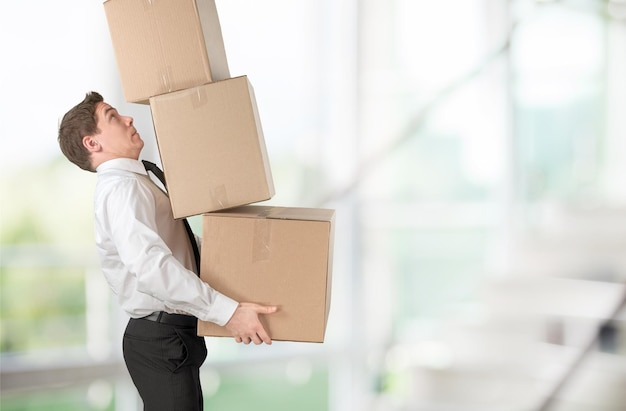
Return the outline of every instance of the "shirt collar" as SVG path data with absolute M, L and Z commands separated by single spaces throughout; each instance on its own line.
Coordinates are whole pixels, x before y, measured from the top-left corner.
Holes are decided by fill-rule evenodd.
M 118 158 L 109 160 L 102 163 L 96 168 L 97 174 L 108 170 L 118 169 L 116 170 L 123 170 L 133 172 L 138 174 L 147 175 L 147 173 L 144 167 L 142 162 L 138 160 L 129 158 Z

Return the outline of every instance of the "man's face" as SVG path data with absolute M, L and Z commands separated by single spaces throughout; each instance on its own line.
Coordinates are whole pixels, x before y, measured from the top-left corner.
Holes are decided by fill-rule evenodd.
M 129 158 L 138 159 L 144 143 L 134 126 L 132 117 L 120 115 L 115 108 L 104 102 L 101 102 L 96 105 L 96 110 L 97 126 L 100 133 L 94 136 L 100 146 L 101 154 L 108 159 L 119 158 Z

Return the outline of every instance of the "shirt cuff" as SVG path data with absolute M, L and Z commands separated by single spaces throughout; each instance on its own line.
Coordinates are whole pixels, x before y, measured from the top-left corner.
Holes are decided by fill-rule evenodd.
M 209 321 L 214 323 L 220 326 L 223 326 L 228 323 L 228 322 L 233 315 L 239 304 L 238 302 L 220 293 L 218 293 L 206 317 L 201 319 L 204 321 Z

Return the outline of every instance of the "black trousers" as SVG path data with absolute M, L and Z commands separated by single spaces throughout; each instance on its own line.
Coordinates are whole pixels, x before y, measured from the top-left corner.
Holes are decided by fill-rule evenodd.
M 203 411 L 203 401 L 199 369 L 208 355 L 204 339 L 197 336 L 197 327 L 166 324 L 142 319 L 130 319 L 123 337 L 123 353 L 125 362 L 132 379 L 144 403 L 144 411 Z

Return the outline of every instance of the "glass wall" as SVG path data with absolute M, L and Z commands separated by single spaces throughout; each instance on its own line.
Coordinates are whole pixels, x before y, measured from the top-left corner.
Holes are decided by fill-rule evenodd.
M 626 116 L 626 9 L 623 2 L 499 0 L 217 1 L 231 76 L 247 75 L 254 86 L 277 193 L 268 204 L 337 209 L 331 313 L 324 344 L 276 342 L 271 346 L 245 347 L 225 338 L 206 338 L 210 354 L 201 372 L 207 409 L 339 410 L 510 410 L 615 411 L 625 402 L 626 364 L 625 310 L 626 250 Z M 121 359 L 121 334 L 126 322 L 99 271 L 93 243 L 92 198 L 95 177 L 66 162 L 56 146 L 56 129 L 60 116 L 90 90 L 99 90 L 120 112 L 132 115 L 146 143 L 143 158 L 159 160 L 148 106 L 124 103 L 101 1 L 65 0 L 59 2 L 9 3 L 0 5 L 0 44 L 10 58 L 1 68 L 3 97 L 0 101 L 0 227 L 1 409 L 6 410 L 100 410 L 135 411 L 142 408 Z M 193 216 L 192 225 L 199 234 L 201 221 Z

